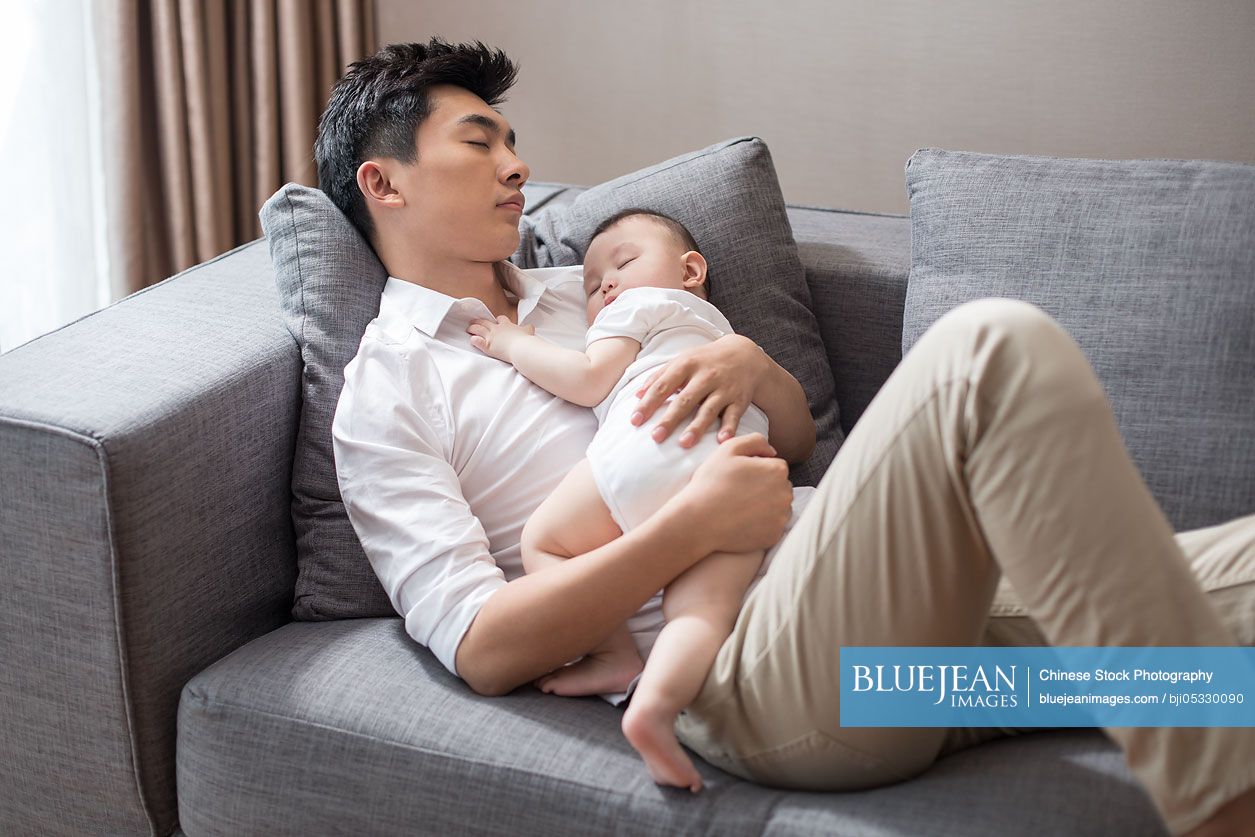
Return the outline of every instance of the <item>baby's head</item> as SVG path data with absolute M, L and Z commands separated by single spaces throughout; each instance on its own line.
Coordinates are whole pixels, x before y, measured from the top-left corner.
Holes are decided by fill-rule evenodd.
M 584 259 L 585 290 L 588 298 L 587 316 L 590 324 L 604 306 L 611 303 L 623 291 L 630 288 L 647 287 L 687 290 L 708 300 L 707 264 L 691 234 L 681 223 L 666 215 L 649 209 L 631 208 L 619 212 L 603 221 L 594 232 Z

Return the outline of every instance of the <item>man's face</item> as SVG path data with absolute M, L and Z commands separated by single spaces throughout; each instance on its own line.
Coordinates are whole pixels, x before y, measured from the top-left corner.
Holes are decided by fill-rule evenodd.
M 455 85 L 438 85 L 428 89 L 431 112 L 416 131 L 417 161 L 412 165 L 396 167 L 392 182 L 405 198 L 402 229 L 427 247 L 467 261 L 493 262 L 509 258 L 519 244 L 519 222 L 523 206 L 521 188 L 531 174 L 529 168 L 515 155 L 513 130 L 505 119 L 476 95 Z M 501 205 L 514 200 L 518 205 Z
M 623 290 L 639 287 L 652 287 L 685 290 L 685 266 L 684 255 L 686 251 L 664 227 L 645 217 L 633 216 L 622 220 L 594 239 L 585 254 L 584 267 L 585 290 L 588 296 L 587 315 L 590 324 L 604 306 L 611 304 Z

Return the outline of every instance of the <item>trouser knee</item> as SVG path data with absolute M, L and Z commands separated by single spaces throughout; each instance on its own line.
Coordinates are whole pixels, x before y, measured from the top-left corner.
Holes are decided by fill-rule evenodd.
M 965 366 L 984 397 L 1000 397 L 1010 394 L 1048 393 L 1061 410 L 1082 402 L 1091 406 L 1105 403 L 1105 393 L 1082 349 L 1057 320 L 1041 308 L 1026 301 L 1004 298 L 983 298 L 964 303 L 950 310 L 933 324 L 937 345 L 946 346 L 954 363 Z
M 1017 299 L 988 297 L 974 300 L 956 306 L 941 317 L 934 326 L 939 329 L 960 328 L 1004 331 L 1009 339 L 1026 346 L 1036 346 L 1063 341 L 1069 343 L 1073 342 L 1061 325 L 1048 313 L 1033 303 Z

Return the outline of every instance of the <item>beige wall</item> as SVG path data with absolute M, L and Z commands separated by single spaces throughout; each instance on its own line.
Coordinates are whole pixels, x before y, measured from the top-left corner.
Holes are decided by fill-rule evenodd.
M 903 164 L 915 148 L 929 146 L 990 152 L 1121 158 L 1147 157 L 1224 159 L 1255 163 L 1255 1 L 1246 0 L 784 0 L 774 4 L 737 0 L 430 0 L 424 3 L 378 0 L 379 43 L 443 36 L 451 40 L 479 39 L 504 49 L 521 65 L 520 80 L 502 110 L 519 134 L 519 150 L 537 180 L 592 184 L 731 136 L 758 135 L 768 143 L 788 202 L 877 211 L 905 212 Z

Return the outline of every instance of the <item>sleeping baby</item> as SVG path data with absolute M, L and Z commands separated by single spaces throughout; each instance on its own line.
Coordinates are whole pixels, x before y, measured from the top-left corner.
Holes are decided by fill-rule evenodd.
M 720 444 L 712 434 L 705 434 L 691 447 L 653 441 L 652 427 L 666 412 L 661 409 L 639 426 L 632 423 L 639 391 L 655 369 L 687 349 L 734 332 L 726 319 L 708 299 L 707 264 L 689 231 L 673 218 L 648 210 L 632 208 L 605 220 L 593 235 L 583 263 L 589 327 L 584 353 L 559 347 L 500 316 L 496 321 L 476 320 L 468 327 L 474 347 L 513 366 L 531 381 L 567 401 L 593 407 L 600 425 L 583 459 L 527 521 L 520 540 L 524 567 L 529 574 L 599 547 L 645 521 L 683 488 L 696 469 Z M 751 581 L 763 572 L 764 551 L 709 554 L 673 581 L 663 592 L 662 607 L 666 623 L 647 653 L 646 664 L 625 624 L 588 655 L 535 681 L 539 689 L 561 695 L 585 695 L 625 690 L 637 683 L 622 722 L 623 733 L 643 758 L 654 782 L 699 791 L 702 780 L 676 739 L 673 729 L 676 716 L 695 699 L 722 643 L 729 635 Z M 740 421 L 736 435 L 768 432 L 767 416 L 751 403 Z M 796 488 L 793 521 L 813 489 Z

